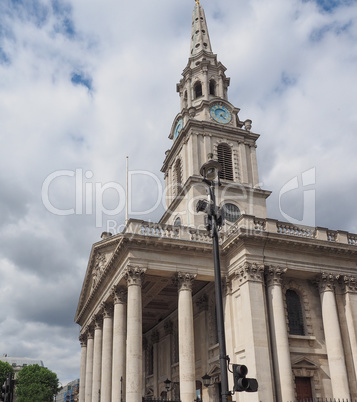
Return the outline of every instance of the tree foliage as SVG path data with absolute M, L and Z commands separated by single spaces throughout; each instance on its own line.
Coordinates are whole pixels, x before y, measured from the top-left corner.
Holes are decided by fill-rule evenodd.
M 26 366 L 17 374 L 16 387 L 17 402 L 49 402 L 53 400 L 54 395 L 56 395 L 58 391 L 58 386 L 59 382 L 56 374 L 48 369 L 35 364 L 33 365 Z
M 4 382 L 8 377 L 8 376 L 10 373 L 14 373 L 13 367 L 7 362 L 0 361 L 0 388 Z

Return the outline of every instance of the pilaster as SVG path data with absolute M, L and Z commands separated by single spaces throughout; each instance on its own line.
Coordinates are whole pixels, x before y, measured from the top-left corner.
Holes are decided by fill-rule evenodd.
M 281 283 L 282 283 L 282 277 L 288 269 L 277 266 L 269 266 L 266 270 L 267 292 L 270 325 L 271 339 L 273 355 L 273 361 L 275 377 L 277 402 L 283 402 L 295 400 L 295 388 L 291 363 L 290 352 L 283 295 Z
M 240 325 L 237 329 L 240 333 L 238 335 L 244 350 L 237 350 L 237 359 L 243 359 L 233 362 L 246 364 L 249 370 L 248 377 L 259 378 L 259 389 L 257 393 L 249 395 L 251 402 L 267 401 L 272 399 L 273 393 L 273 380 L 270 359 L 268 332 L 268 328 L 265 299 L 263 278 L 264 270 L 264 265 L 246 262 L 235 271 L 235 281 L 238 281 L 239 287 L 239 297 L 233 300 L 237 304 L 235 310 L 238 315 L 237 319 Z

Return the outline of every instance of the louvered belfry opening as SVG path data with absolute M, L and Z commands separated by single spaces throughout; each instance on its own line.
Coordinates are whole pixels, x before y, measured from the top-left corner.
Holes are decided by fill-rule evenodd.
M 178 159 L 175 164 L 175 168 L 176 188 L 176 193 L 177 195 L 180 191 L 182 186 L 182 168 L 181 161 L 182 160 Z
M 226 144 L 219 144 L 217 148 L 218 160 L 222 167 L 222 171 L 220 172 L 219 177 L 222 179 L 229 180 L 233 181 L 233 173 L 232 152 L 230 146 Z

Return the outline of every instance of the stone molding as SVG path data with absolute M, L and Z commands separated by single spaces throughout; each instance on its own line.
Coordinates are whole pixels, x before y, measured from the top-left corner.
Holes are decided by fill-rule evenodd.
M 198 274 L 187 273 L 181 272 L 177 272 L 173 280 L 176 285 L 177 285 L 178 289 L 178 291 L 184 290 L 188 290 L 192 291 L 192 285 L 197 275 Z
M 237 277 L 241 286 L 243 284 L 249 281 L 259 282 L 261 283 L 263 282 L 264 266 L 265 265 L 254 263 L 246 262 L 239 266 L 239 267 L 235 272 L 236 279 Z
M 124 278 L 126 279 L 128 287 L 133 285 L 140 286 L 142 285 L 143 278 L 146 271 L 146 268 L 135 266 L 128 265 L 125 270 L 124 273 Z
M 271 265 L 266 267 L 266 274 L 267 286 L 281 286 L 282 284 L 282 276 L 287 272 L 287 268 L 276 266 Z

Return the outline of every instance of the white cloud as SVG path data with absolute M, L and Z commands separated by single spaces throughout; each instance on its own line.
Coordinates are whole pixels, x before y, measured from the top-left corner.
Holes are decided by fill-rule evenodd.
M 91 245 L 98 240 L 102 229 L 96 227 L 95 215 L 55 216 L 43 206 L 41 190 L 45 178 L 55 171 L 83 169 L 83 192 L 86 184 L 118 182 L 125 188 L 125 156 L 130 155 L 130 169 L 148 170 L 163 179 L 160 170 L 165 151 L 171 144 L 167 138 L 173 119 L 179 111 L 179 98 L 175 87 L 187 62 L 191 29 L 191 15 L 194 2 L 142 1 L 132 3 L 73 0 L 63 3 L 31 0 L 26 3 L 5 1 L 0 4 L 0 186 L 0 242 L 1 304 L 11 315 L 0 317 L 0 352 L 42 359 L 47 366 L 58 373 L 63 383 L 79 376 L 79 353 L 78 330 L 73 320 Z M 278 209 L 278 194 L 284 184 L 312 167 L 316 168 L 317 225 L 357 232 L 357 218 L 354 206 L 356 195 L 354 157 L 356 146 L 357 116 L 355 109 L 357 94 L 357 5 L 345 2 L 327 12 L 313 2 L 274 0 L 267 3 L 261 0 L 213 2 L 203 1 L 212 45 L 231 78 L 229 100 L 241 109 L 240 117 L 253 119 L 253 130 L 261 134 L 257 149 L 262 187 L 274 191 L 269 201 L 270 216 L 282 219 Z M 75 178 L 65 176 L 52 184 L 50 198 L 54 205 L 64 208 L 75 207 Z M 144 177 L 134 184 L 135 209 L 154 203 L 156 194 L 150 192 L 150 178 Z M 301 190 L 287 195 L 283 204 L 287 210 L 298 211 L 302 195 Z M 115 193 L 108 191 L 103 201 L 108 208 L 115 208 Z M 80 75 L 90 87 L 70 81 L 75 73 Z M 89 193 L 82 192 L 84 213 Z M 116 219 L 122 224 L 124 217 L 123 210 Z M 155 212 L 149 218 L 158 219 L 161 212 Z M 94 173 L 92 178 L 84 177 L 87 171 Z

